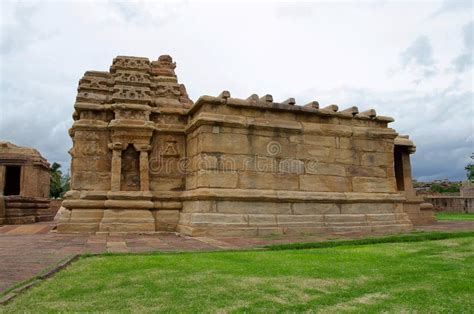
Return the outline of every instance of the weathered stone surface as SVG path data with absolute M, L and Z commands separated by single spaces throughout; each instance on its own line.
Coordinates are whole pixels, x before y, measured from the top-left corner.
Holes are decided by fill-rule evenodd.
M 394 205 L 391 203 L 354 203 L 350 204 L 341 204 L 341 214 L 362 214 L 393 213 L 394 211 Z
M 196 226 L 217 225 L 227 225 L 248 226 L 248 215 L 234 214 L 208 213 L 192 213 L 191 216 L 191 223 Z
M 193 201 L 184 201 L 183 204 L 183 212 L 190 213 L 200 212 L 202 213 L 213 212 L 217 212 L 217 206 L 215 201 L 208 201 L 197 200 Z
M 381 178 L 363 177 L 354 177 L 352 180 L 352 184 L 354 192 L 395 192 L 395 188 L 393 182 L 389 180 Z
M 274 226 L 277 224 L 277 220 L 276 215 L 258 214 L 251 214 L 249 215 L 248 216 L 248 220 L 249 226 Z
M 346 170 L 344 166 L 344 165 L 337 164 L 323 163 L 319 163 L 311 161 L 308 161 L 305 166 L 305 170 L 306 174 L 323 175 L 339 176 L 344 177 L 346 176 Z
M 298 215 L 314 215 L 335 214 L 340 214 L 340 205 L 332 203 L 294 203 L 292 206 L 292 213 Z
M 334 176 L 312 175 L 300 175 L 300 189 L 306 191 L 315 191 L 328 192 L 332 191 L 341 192 L 347 192 L 351 191 L 351 184 L 349 179 L 345 177 Z
M 217 201 L 217 212 L 222 213 L 231 213 L 254 214 L 291 214 L 291 203 L 258 202 L 249 202 L 227 201 Z
M 153 215 L 155 222 L 155 230 L 158 231 L 173 231 L 175 230 L 179 220 L 180 214 L 179 210 L 156 210 L 158 211 L 153 211 Z
M 239 188 L 244 189 L 262 189 L 285 190 L 298 190 L 298 176 L 295 174 L 269 173 L 258 172 L 248 171 L 240 174 L 239 181 Z
M 277 217 L 278 225 L 281 226 L 309 226 L 307 227 L 313 226 L 313 227 L 317 225 L 324 226 L 324 216 L 322 215 L 278 215 Z
M 414 152 L 414 143 L 404 137 L 396 138 L 397 133 L 386 125 L 394 119 L 376 115 L 375 110 L 360 111 L 355 107 L 340 111 L 336 104 L 321 109 L 315 100 L 306 106 L 298 106 L 292 97 L 278 104 L 271 95 L 252 95 L 246 99 L 232 98 L 230 92 L 224 91 L 218 97 L 202 96 L 193 105 L 183 85 L 178 83 L 173 59 L 166 55 L 152 62 L 145 58 L 120 56 L 115 58 L 109 72 L 88 71 L 80 82 L 75 106 L 74 123 L 70 131 L 73 142 L 71 151 L 72 191 L 66 195 L 64 215 L 59 221 L 58 232 L 140 232 L 175 231 L 194 236 L 213 235 L 261 235 L 300 233 L 375 231 L 381 225 L 398 230 L 409 228 L 411 217 L 420 216 L 419 204 L 413 200 L 409 154 Z M 414 215 L 404 216 L 407 211 Z
M 104 232 L 154 232 L 156 229 L 155 224 L 155 220 L 150 210 L 142 210 L 138 209 L 134 210 L 129 210 L 125 209 L 121 210 L 114 209 L 112 210 L 105 210 L 103 217 L 99 225 L 99 231 Z M 72 215 L 71 217 L 71 221 L 74 221 Z
M 353 165 L 349 165 L 347 166 L 346 167 L 346 171 L 348 175 L 348 176 L 357 177 L 380 177 L 384 178 L 387 177 L 387 172 L 386 167 L 366 167 Z

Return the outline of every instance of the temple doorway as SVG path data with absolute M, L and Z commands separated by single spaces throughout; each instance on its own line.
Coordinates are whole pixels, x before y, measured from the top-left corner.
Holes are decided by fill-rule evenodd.
M 3 194 L 6 196 L 11 195 L 20 195 L 21 173 L 21 166 L 6 166 L 5 177 L 5 182 Z

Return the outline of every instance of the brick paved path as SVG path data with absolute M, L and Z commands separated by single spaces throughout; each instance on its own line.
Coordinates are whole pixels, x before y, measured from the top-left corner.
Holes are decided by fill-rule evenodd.
M 274 236 L 249 238 L 243 237 L 200 237 L 190 238 L 171 233 L 164 234 L 140 235 L 103 234 L 99 235 L 67 235 L 50 232 L 54 224 L 46 223 L 37 223 L 37 224 L 14 226 L 6 226 L 0 227 L 0 293 L 15 284 L 33 277 L 58 263 L 62 260 L 74 254 L 87 253 L 120 252 L 139 252 L 162 251 L 166 252 L 181 251 L 204 251 L 228 249 L 241 249 L 252 248 L 264 245 L 271 244 L 299 242 L 312 242 L 340 238 L 361 238 L 368 234 L 358 233 L 340 235 L 290 236 Z M 427 231 L 451 231 L 474 230 L 474 222 L 446 221 L 427 226 L 417 227 L 416 230 Z

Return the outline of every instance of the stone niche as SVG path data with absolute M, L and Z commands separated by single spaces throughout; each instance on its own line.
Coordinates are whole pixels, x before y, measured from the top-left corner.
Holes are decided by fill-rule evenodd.
M 50 169 L 49 164 L 36 149 L 17 146 L 9 142 L 0 142 L 0 224 L 23 224 L 53 220 L 53 215 L 49 209 Z
M 72 190 L 66 194 L 63 213 L 58 225 L 58 232 L 144 232 L 175 231 L 192 236 L 211 235 L 251 235 L 315 233 L 408 231 L 416 224 L 434 220 L 431 208 L 413 193 L 411 177 L 410 156 L 415 150 L 414 144 L 405 136 L 400 136 L 387 125 L 394 119 L 379 115 L 372 109 L 360 112 L 356 106 L 341 110 L 336 104 L 321 108 L 316 101 L 297 106 L 293 97 L 281 102 L 274 102 L 271 95 L 234 98 L 226 90 L 218 96 L 202 96 L 194 104 L 189 98 L 183 85 L 178 82 L 172 57 L 164 55 L 152 62 L 145 58 L 118 56 L 108 72 L 87 71 L 80 81 L 73 116 L 75 121 L 70 131 L 73 142 L 71 152 Z

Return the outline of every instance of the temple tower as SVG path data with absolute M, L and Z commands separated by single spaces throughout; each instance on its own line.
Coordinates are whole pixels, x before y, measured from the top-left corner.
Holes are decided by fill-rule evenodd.
M 75 105 L 74 124 L 70 131 L 73 142 L 73 147 L 70 152 L 72 159 L 72 175 L 71 190 L 67 195 L 63 205 L 66 210 L 58 225 L 59 232 L 149 232 L 174 229 L 178 221 L 181 204 L 173 195 L 184 188 L 184 173 L 178 169 L 178 157 L 184 154 L 184 128 L 186 120 L 185 111 L 193 104 L 188 97 L 184 85 L 179 84 L 174 70 L 176 65 L 170 56 L 166 55 L 151 63 L 147 58 L 128 57 L 120 56 L 114 59 L 109 72 L 88 71 L 80 81 Z

